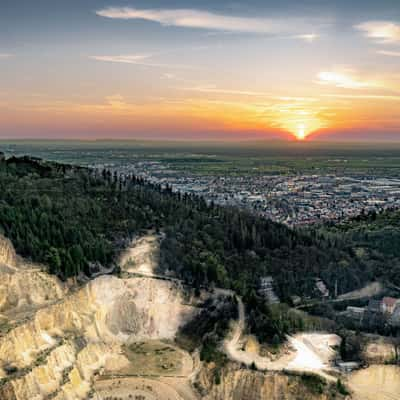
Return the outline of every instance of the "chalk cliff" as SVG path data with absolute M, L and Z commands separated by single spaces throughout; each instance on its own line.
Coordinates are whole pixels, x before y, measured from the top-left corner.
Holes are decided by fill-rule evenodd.
M 66 291 L 63 284 L 55 277 L 43 272 L 41 267 L 30 263 L 17 256 L 13 247 L 10 241 L 0 235 L 0 312 L 16 312 L 21 309 L 26 309 L 32 306 L 38 306 L 50 303 L 62 298 Z
M 178 329 L 194 312 L 193 307 L 183 304 L 182 294 L 178 284 L 172 282 L 147 278 L 133 278 L 124 280 L 110 276 L 102 276 L 90 282 L 84 287 L 55 304 L 39 309 L 32 319 L 14 328 L 0 339 L 0 378 L 2 382 L 0 393 L 0 399 L 44 399 L 48 396 L 58 399 L 85 399 L 90 391 L 93 375 L 101 369 L 110 358 L 118 357 L 121 344 L 144 339 L 173 339 Z
M 242 369 L 235 365 L 230 364 L 220 372 L 220 384 L 215 384 L 213 371 L 205 368 L 201 372 L 199 378 L 199 384 L 202 390 L 204 400 L 258 400 L 262 399 L 275 400 L 329 400 L 334 399 L 339 400 L 344 399 L 335 390 L 331 391 L 328 384 L 320 392 L 314 383 L 310 383 L 298 376 L 293 376 L 282 373 L 272 372 L 269 373 L 259 372 L 247 369 Z

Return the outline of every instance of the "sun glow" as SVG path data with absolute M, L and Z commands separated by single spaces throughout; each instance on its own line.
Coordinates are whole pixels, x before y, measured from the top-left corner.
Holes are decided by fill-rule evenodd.
M 312 134 L 332 124 L 332 114 L 327 107 L 319 102 L 317 98 L 313 97 L 280 97 L 276 103 L 268 106 L 268 112 L 264 114 L 266 122 L 270 123 L 272 127 L 276 127 L 292 135 L 296 139 L 300 141 L 306 140 Z
M 306 130 L 304 124 L 300 124 L 297 129 L 297 131 L 295 135 L 298 140 L 304 140 L 306 136 Z

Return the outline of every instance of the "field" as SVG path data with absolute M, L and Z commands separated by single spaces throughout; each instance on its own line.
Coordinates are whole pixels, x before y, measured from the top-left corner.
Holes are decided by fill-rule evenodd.
M 125 355 L 131 363 L 131 365 L 118 372 L 122 375 L 141 376 L 185 376 L 191 372 L 193 365 L 191 357 L 186 353 L 179 349 L 169 344 L 157 341 L 151 341 L 147 342 L 142 342 L 124 346 L 123 350 Z
M 193 175 L 265 175 L 309 173 L 314 174 L 330 173 L 340 175 L 378 176 L 393 177 L 400 176 L 400 144 L 386 143 L 354 144 L 311 142 L 300 143 L 296 142 L 251 142 L 247 143 L 165 142 L 116 141 L 112 142 L 100 141 L 96 142 L 0 141 L 0 150 L 10 155 L 21 155 L 28 154 L 55 161 L 86 165 L 100 164 L 119 166 L 141 161 L 158 162 L 178 172 Z

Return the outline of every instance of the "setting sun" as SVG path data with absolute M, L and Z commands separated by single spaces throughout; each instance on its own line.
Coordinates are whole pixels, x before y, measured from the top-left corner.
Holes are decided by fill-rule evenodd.
M 305 126 L 302 124 L 298 126 L 298 129 L 296 133 L 296 138 L 299 140 L 304 140 L 306 136 L 305 130 Z
M 287 0 L 283 3 L 297 5 L 289 13 L 280 2 L 254 0 L 240 8 L 232 7 L 227 0 L 218 1 L 218 7 L 209 1 L 124 1 L 125 7 L 119 7 L 117 0 L 61 2 L 42 0 L 40 8 L 35 2 L 17 0 L 6 2 L 10 11 L 0 13 L 0 25 L 7 34 L 0 37 L 0 138 L 86 139 L 217 140 L 235 141 L 239 140 L 278 139 L 308 142 L 316 140 L 398 140 L 400 135 L 399 103 L 400 99 L 400 50 L 395 45 L 400 44 L 400 22 L 395 20 L 395 13 L 382 11 L 382 20 L 376 19 L 378 4 L 372 0 L 360 0 L 338 7 L 346 16 L 348 9 L 354 10 L 342 21 L 331 20 L 332 2 L 316 1 L 311 16 L 307 7 L 300 6 L 308 0 Z M 47 26 L 47 15 L 55 16 L 54 30 L 44 38 L 39 26 Z M 22 12 L 18 3 L 35 14 L 35 23 L 27 24 L 24 18 L 30 11 Z M 357 1 L 364 6 L 362 18 L 356 6 Z M 30 46 L 18 46 L 26 41 L 28 37 Z M 73 23 L 64 15 L 74 15 Z M 185 8 L 174 8 L 180 2 Z

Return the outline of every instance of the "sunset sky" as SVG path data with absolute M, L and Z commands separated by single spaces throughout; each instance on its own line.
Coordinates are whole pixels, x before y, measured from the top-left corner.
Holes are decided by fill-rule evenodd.
M 337 140 L 400 140 L 400 0 L 279 0 L 220 1 L 92 0 L 2 0 L 0 6 L 0 138 L 67 138 L 92 139 L 99 138 L 231 140 L 286 138 Z

